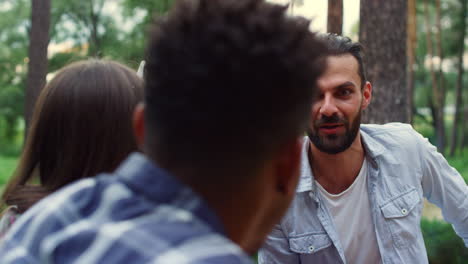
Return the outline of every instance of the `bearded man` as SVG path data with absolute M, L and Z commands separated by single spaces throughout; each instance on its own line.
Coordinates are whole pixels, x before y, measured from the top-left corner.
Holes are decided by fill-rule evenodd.
M 349 38 L 336 35 L 325 35 L 324 39 L 331 53 L 327 58 L 327 69 L 318 81 L 319 92 L 312 104 L 308 136 L 304 142 L 302 155 L 301 176 L 294 201 L 288 212 L 269 236 L 259 255 L 259 263 L 303 263 L 429 263 L 420 227 L 420 223 L 424 197 L 441 208 L 444 218 L 453 225 L 456 232 L 468 247 L 468 188 L 462 177 L 428 141 L 406 124 L 394 123 L 383 125 L 361 125 L 361 113 L 370 103 L 372 96 L 372 84 L 366 80 L 361 44 L 352 42 Z

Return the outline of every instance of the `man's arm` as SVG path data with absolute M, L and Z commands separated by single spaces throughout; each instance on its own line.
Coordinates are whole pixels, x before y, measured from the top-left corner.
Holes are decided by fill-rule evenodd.
M 259 252 L 258 257 L 258 263 L 261 264 L 294 264 L 299 263 L 299 255 L 291 251 L 289 247 L 289 241 L 285 236 L 280 226 L 278 224 L 268 236 L 263 246 Z
M 419 140 L 420 147 L 420 153 L 422 168 L 422 183 L 424 195 L 430 202 L 435 204 L 442 209 L 444 219 L 452 224 L 456 232 L 464 241 L 466 247 L 468 247 L 468 187 L 460 174 L 455 169 L 450 166 L 446 160 L 429 141 L 418 134 L 421 140 Z

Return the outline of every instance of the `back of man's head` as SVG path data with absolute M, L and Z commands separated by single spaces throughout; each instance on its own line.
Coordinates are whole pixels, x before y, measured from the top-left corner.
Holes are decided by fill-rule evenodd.
M 324 63 L 322 56 L 326 49 L 308 29 L 309 25 L 307 20 L 286 16 L 285 7 L 271 4 L 261 0 L 183 0 L 177 2 L 168 16 L 158 22 L 151 35 L 150 44 L 147 51 L 145 71 L 146 93 L 146 128 L 145 147 L 147 152 L 161 166 L 169 170 L 184 170 L 188 178 L 196 175 L 197 179 L 184 179 L 189 182 L 194 181 L 212 182 L 216 180 L 243 182 L 250 176 L 283 145 L 301 135 L 306 127 L 316 80 L 322 71 Z

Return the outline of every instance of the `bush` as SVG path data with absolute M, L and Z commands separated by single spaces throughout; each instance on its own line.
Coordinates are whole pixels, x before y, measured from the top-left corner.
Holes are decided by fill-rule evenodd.
M 424 237 L 425 245 L 427 249 L 429 261 L 430 264 L 466 264 L 468 259 L 468 250 L 465 246 L 462 239 L 456 235 L 451 225 L 448 223 L 437 220 L 432 220 L 422 219 L 421 224 L 422 232 Z
M 466 183 L 467 182 L 468 184 L 468 148 L 466 148 L 459 152 L 456 156 L 452 157 L 447 157 L 448 163 L 452 166 L 464 177 Z
M 434 144 L 436 140 L 434 129 L 432 125 L 433 124 L 426 122 L 429 120 L 424 119 L 420 116 L 414 116 L 413 128 L 420 133 L 423 137 L 428 138 L 431 143 Z
M 7 129 L 8 124 L 2 116 L 0 116 L 0 155 L 14 158 L 19 156 L 21 152 L 22 148 L 24 132 L 24 119 L 18 119 L 16 123 L 14 128 L 12 130 L 11 128 Z M 7 130 L 15 131 L 11 136 Z
M 13 173 L 16 167 L 18 161 L 17 158 L 13 157 L 8 157 L 0 155 L 0 192 L 3 187 L 4 184 L 6 183 Z

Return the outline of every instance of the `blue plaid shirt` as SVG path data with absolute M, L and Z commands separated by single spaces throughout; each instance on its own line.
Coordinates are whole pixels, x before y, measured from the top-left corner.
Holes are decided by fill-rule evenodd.
M 0 250 L 0 263 L 166 263 L 171 264 L 194 263 L 251 263 L 251 259 L 235 244 L 226 237 L 219 220 L 210 208 L 193 192 L 163 170 L 158 168 L 141 154 L 132 154 L 114 174 L 82 180 L 51 195 L 26 212 L 15 224 L 7 235 Z

